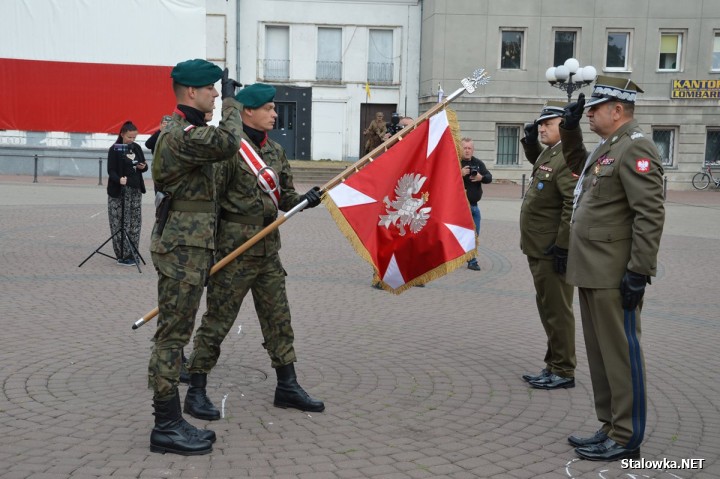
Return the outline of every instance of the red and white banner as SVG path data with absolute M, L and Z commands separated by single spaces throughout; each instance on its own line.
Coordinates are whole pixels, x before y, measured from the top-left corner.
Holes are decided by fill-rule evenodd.
M 4 2 L 0 19 L 0 129 L 28 131 L 44 131 L 118 133 L 123 122 L 130 120 L 137 125 L 142 134 L 156 130 L 162 116 L 173 111 L 175 104 L 170 73 L 174 64 L 192 58 L 204 58 L 206 50 L 205 32 L 206 20 L 205 1 L 199 0 L 15 0 Z
M 423 284 L 455 269 L 476 254 L 476 241 L 473 222 L 463 185 L 458 157 L 445 111 L 441 111 L 422 124 L 370 164 L 327 193 L 325 202 L 340 228 L 363 258 L 370 262 L 378 273 L 385 288 L 398 294 L 414 284 Z

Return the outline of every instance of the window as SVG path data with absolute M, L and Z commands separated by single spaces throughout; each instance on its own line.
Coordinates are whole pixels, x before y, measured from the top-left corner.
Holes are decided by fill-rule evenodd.
M 661 33 L 661 42 L 658 69 L 662 71 L 680 71 L 680 65 L 682 46 L 682 41 L 683 35 L 680 33 Z
M 553 66 L 563 65 L 567 59 L 575 57 L 575 51 L 577 36 L 577 31 L 555 31 L 555 38 L 554 51 Z
M 317 80 L 340 81 L 342 73 L 342 28 L 318 28 L 317 45 L 317 55 L 316 76 Z
M 720 32 L 715 32 L 714 37 L 713 49 L 712 58 L 712 71 L 720 71 Z
M 388 84 L 393 82 L 393 72 L 394 68 L 393 57 L 393 30 L 384 30 L 370 29 L 369 34 L 368 67 L 367 79 L 370 83 L 383 84 Z
M 524 35 L 524 31 L 510 30 L 505 30 L 501 32 L 501 54 L 500 69 L 522 69 L 522 52 Z
M 608 32 L 607 39 L 607 47 L 605 67 L 606 70 L 619 71 L 628 71 L 628 58 L 630 38 L 630 32 Z
M 520 126 L 500 125 L 497 129 L 497 150 L 496 165 L 519 165 L 519 148 Z
M 663 127 L 661 128 L 653 128 L 652 133 L 654 142 L 660 154 L 661 161 L 664 166 L 671 167 L 675 166 L 674 163 L 675 136 L 676 128 L 671 128 Z
M 285 80 L 289 79 L 289 27 L 285 26 L 266 26 L 266 38 L 265 59 L 263 62 L 264 78 L 267 80 Z
M 706 142 L 705 160 L 705 164 L 720 164 L 720 129 L 708 129 L 707 133 Z

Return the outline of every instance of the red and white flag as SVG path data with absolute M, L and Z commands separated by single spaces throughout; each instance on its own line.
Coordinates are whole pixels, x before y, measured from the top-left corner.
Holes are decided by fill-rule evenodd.
M 326 205 L 341 229 L 362 257 L 372 264 L 387 289 L 398 294 L 414 284 L 423 284 L 455 269 L 476 254 L 476 240 L 473 222 L 463 185 L 458 157 L 445 110 L 423 123 L 371 163 L 328 192 L 325 198 Z

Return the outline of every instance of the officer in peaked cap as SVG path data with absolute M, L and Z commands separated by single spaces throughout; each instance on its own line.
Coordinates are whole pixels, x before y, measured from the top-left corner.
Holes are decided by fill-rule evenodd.
M 158 195 L 156 199 L 156 220 L 151 239 L 151 256 L 158 275 L 158 295 L 159 313 L 149 366 L 149 386 L 153 391 L 155 425 L 150 436 L 151 452 L 197 455 L 210 453 L 216 436 L 212 430 L 198 429 L 185 421 L 181 413 L 178 387 L 182 349 L 189 341 L 215 249 L 216 204 L 213 165 L 233 157 L 238 148 L 242 129 L 239 104 L 234 98 L 236 82 L 217 66 L 204 60 L 195 59 L 178 63 L 171 72 L 177 104 L 171 120 L 158 137 L 153 156 L 152 174 Z M 215 98 L 219 95 L 213 84 L 221 79 L 222 88 L 222 119 L 217 127 L 206 125 L 205 114 L 213 111 Z M 191 387 L 205 386 L 202 377 L 191 378 Z
M 636 97 L 642 90 L 629 79 L 606 76 L 599 76 L 587 105 L 582 94 L 576 103 L 566 108 L 560 130 L 564 155 L 570 168 L 580 176 L 575 193 L 574 211 L 571 224 L 567 281 L 578 287 L 583 329 L 600 429 L 590 437 L 569 436 L 568 441 L 576 447 L 576 454 L 585 459 L 607 461 L 639 457 L 646 424 L 646 395 L 644 359 L 640 342 L 642 305 L 646 286 L 656 274 L 658 250 L 664 223 L 663 188 L 663 167 L 655 144 L 643 133 L 634 117 Z M 586 107 L 591 130 L 601 138 L 600 143 L 588 158 L 579 123 Z
M 210 277 L 207 292 L 207 310 L 195 335 L 193 352 L 187 366 L 192 378 L 199 376 L 205 378 L 217 363 L 221 350 L 220 346 L 236 319 L 242 303 L 248 292 L 252 292 L 253 301 L 264 339 L 263 345 L 278 376 L 273 405 L 283 408 L 293 407 L 304 411 L 321 412 L 325 407 L 322 401 L 312 398 L 298 383 L 294 365 L 296 358 L 290 311 L 286 292 L 285 273 L 279 255 L 281 245 L 279 230 L 275 229 L 234 261 Z M 320 203 L 320 192 L 318 186 L 303 194 L 296 192 L 293 182 L 292 171 L 283 148 L 268 137 L 268 131 L 273 129 L 277 115 L 273 100 L 277 89 L 270 85 L 257 83 L 241 89 L 234 98 L 243 105 L 241 113 L 243 127 L 240 151 L 229 161 L 216 169 L 220 209 L 220 220 L 217 232 L 217 259 L 224 257 L 254 237 L 275 220 L 279 210 L 288 211 L 305 200 L 311 209 Z M 184 403 L 185 411 L 195 417 L 208 420 L 220 420 L 220 414 L 207 397 L 205 389 L 193 388 L 191 384 Z
M 569 170 L 563 157 L 559 131 L 559 126 L 566 102 L 548 101 L 542 109 L 538 118 L 525 126 L 525 137 L 521 140 L 527 160 L 533 165 L 532 177 L 521 207 L 520 220 L 520 246 L 527 259 L 536 290 L 536 305 L 547 339 L 545 366 L 538 375 L 526 374 L 522 377 L 532 388 L 549 390 L 575 387 L 574 373 L 576 365 L 575 346 L 575 321 L 572 305 L 574 287 L 565 282 L 565 278 L 568 256 L 570 222 L 573 194 L 578 177 Z

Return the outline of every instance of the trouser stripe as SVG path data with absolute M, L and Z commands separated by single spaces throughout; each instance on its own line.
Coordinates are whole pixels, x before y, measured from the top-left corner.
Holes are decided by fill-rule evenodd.
M 644 381 L 642 358 L 640 346 L 636 332 L 636 316 L 635 311 L 624 310 L 624 323 L 626 338 L 628 342 L 633 394 L 632 420 L 633 432 L 631 437 L 626 446 L 629 449 L 637 448 L 643 440 L 646 420 Z

